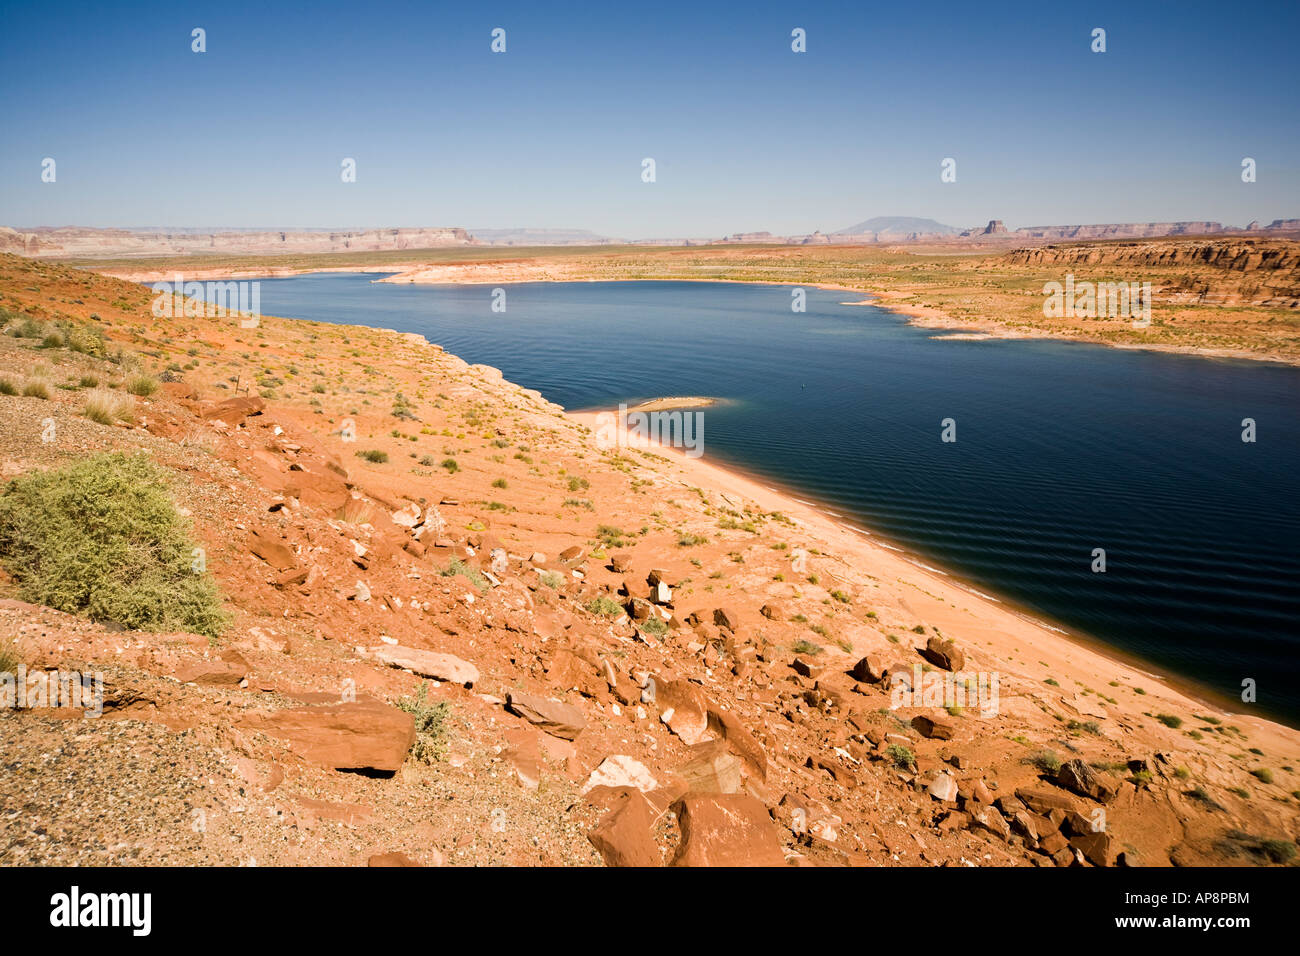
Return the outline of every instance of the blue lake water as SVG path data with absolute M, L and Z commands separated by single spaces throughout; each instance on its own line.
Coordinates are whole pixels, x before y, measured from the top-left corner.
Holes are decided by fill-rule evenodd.
M 374 284 L 374 275 L 319 274 L 261 281 L 263 313 L 418 332 L 471 363 L 485 363 L 572 410 L 667 395 L 710 395 L 733 401 L 705 412 L 705 457 L 768 477 L 991 593 L 1236 699 L 1246 678 L 1258 683 L 1258 710 L 1300 723 L 1300 369 L 1271 364 L 1207 359 L 1049 341 L 946 341 L 881 309 L 842 305 L 856 294 L 809 289 L 806 313 L 792 313 L 789 287 L 714 283 L 535 283 L 506 286 L 506 313 L 491 312 L 491 287 Z M 941 442 L 941 420 L 955 419 L 957 442 Z M 1257 421 L 1257 442 L 1241 441 L 1244 418 Z M 1107 572 L 1092 572 L 1094 548 L 1106 549 Z

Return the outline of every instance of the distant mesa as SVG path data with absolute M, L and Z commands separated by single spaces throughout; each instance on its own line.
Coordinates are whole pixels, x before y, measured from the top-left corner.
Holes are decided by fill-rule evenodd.
M 478 241 L 493 245 L 516 245 L 520 246 L 543 245 L 589 245 L 620 244 L 625 240 L 604 236 L 584 229 L 562 229 L 523 227 L 498 229 L 470 229 L 469 233 Z
M 854 235 L 871 235 L 882 238 L 882 241 L 896 241 L 919 237 L 942 236 L 955 236 L 960 233 L 960 229 L 926 218 L 898 216 L 883 216 L 871 218 L 831 234 L 837 236 Z
M 63 227 L 39 227 L 21 232 L 0 226 L 0 251 L 39 257 L 112 257 L 211 254 L 271 255 L 311 253 L 387 251 L 474 244 L 474 239 L 464 228 L 448 227 L 357 229 L 227 229 L 134 227 L 105 229 L 71 226 Z

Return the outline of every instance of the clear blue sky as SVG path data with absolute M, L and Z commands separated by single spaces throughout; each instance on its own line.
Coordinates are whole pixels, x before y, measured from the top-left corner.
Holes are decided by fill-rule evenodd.
M 1010 226 L 1083 222 L 1213 219 L 1231 223 L 1300 216 L 1300 3 L 1105 2 L 874 3 L 618 4 L 257 3 L 78 4 L 0 0 L 0 225 L 575 227 L 627 238 L 702 236 L 763 229 L 781 233 L 833 231 L 875 215 L 915 215 L 964 226 L 1001 218 Z M 1258 161 L 1258 182 L 1242 184 L 1239 164 L 1246 155 Z M 507 29 L 507 53 L 490 53 L 490 30 Z M 191 53 L 190 30 L 205 27 L 208 53 Z M 793 27 L 807 29 L 808 53 L 790 52 Z M 342 158 L 357 159 L 357 183 L 340 183 Z M 656 158 L 658 182 L 641 183 L 641 158 Z M 940 183 L 939 163 L 957 159 L 957 183 Z M 1090 52 L 1092 28 L 1107 29 L 1107 53 Z M 57 183 L 40 182 L 41 160 L 57 159 Z

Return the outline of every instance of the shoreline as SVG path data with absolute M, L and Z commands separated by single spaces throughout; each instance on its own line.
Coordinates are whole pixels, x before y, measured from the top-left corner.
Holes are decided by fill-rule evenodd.
M 1290 736 L 1300 729 L 1276 716 L 1249 713 L 1232 707 L 1232 698 L 1188 677 L 1172 673 L 1162 665 L 1057 621 L 1004 595 L 988 593 L 927 555 L 918 554 L 833 511 L 831 505 L 739 464 L 686 456 L 681 450 L 652 441 L 656 453 L 666 456 L 700 487 L 754 502 L 766 511 L 776 511 L 802 522 L 810 534 L 837 545 L 837 554 L 865 569 L 885 568 L 896 581 L 915 588 L 924 581 L 943 601 L 958 595 L 994 619 L 1004 616 L 1016 621 L 1009 639 L 1026 638 L 1037 653 L 1058 651 L 1061 644 L 1088 656 L 1083 663 L 1095 674 L 1099 663 L 1153 683 L 1173 699 Z M 569 420 L 595 431 L 599 415 L 609 413 L 610 409 L 585 409 L 563 413 Z M 1146 687 L 1147 699 L 1161 699 Z
M 1300 730 L 1273 716 L 1257 716 L 1229 709 L 1232 699 L 1190 678 L 1171 673 L 1164 667 L 1093 636 L 1064 627 L 1064 622 L 1049 622 L 1036 610 L 1020 606 L 1008 596 L 986 594 L 948 568 L 925 565 L 920 557 L 893 543 L 888 543 L 875 532 L 834 515 L 826 502 L 804 502 L 777 480 L 732 463 L 723 464 L 688 458 L 677 449 L 657 444 L 657 449 L 689 472 L 695 469 L 725 492 L 755 498 L 754 491 L 771 496 L 781 506 L 769 509 L 788 514 L 799 510 L 810 525 L 834 535 L 845 535 L 862 546 L 861 555 L 869 565 L 873 557 L 889 556 L 938 585 L 946 586 L 996 609 L 1038 631 L 1048 640 L 1063 641 L 1162 685 L 1174 695 L 1244 720 L 1261 721 L 1285 730 Z M 562 277 L 523 279 L 519 282 L 718 282 L 786 287 L 798 286 L 863 295 L 862 301 L 840 303 L 846 306 L 870 306 L 902 316 L 907 323 L 924 328 L 943 328 L 961 333 L 977 326 L 944 326 L 936 310 L 889 301 L 889 296 L 832 283 L 794 283 L 708 278 L 677 278 L 578 279 Z M 318 273 L 399 274 L 404 270 L 374 266 L 282 270 L 272 278 Z M 1033 335 L 981 330 L 980 340 L 1028 338 L 1110 345 L 1051 334 Z M 1134 348 L 1211 358 L 1240 357 L 1172 347 L 1112 345 L 1117 348 Z M 586 408 L 563 413 L 567 419 L 594 429 L 596 416 L 612 409 Z M 208 271 L 187 276 L 196 280 L 250 278 L 256 273 Z M 659 406 L 655 403 L 679 398 L 671 396 L 651 400 L 628 411 L 650 411 L 662 407 L 697 408 L 705 405 Z M 502 280 L 461 280 L 409 284 L 480 285 Z M 1282 360 L 1253 356 L 1254 360 L 1290 364 Z M 720 404 L 718 399 L 709 399 L 709 404 Z
M 864 289 L 835 283 L 737 279 L 724 278 L 656 277 L 593 278 L 589 277 L 539 275 L 478 278 L 457 274 L 431 282 L 413 278 L 397 281 L 401 275 L 431 266 L 418 264 L 414 266 L 336 266 L 229 270 L 206 267 L 183 276 L 194 281 L 243 280 L 286 278 L 321 273 L 390 274 L 386 278 L 372 281 L 394 284 L 431 285 L 503 285 L 537 283 L 594 282 L 668 282 L 723 283 L 813 288 L 867 297 L 861 301 L 839 303 L 845 306 L 868 306 L 902 316 L 909 325 L 955 333 L 941 337 L 951 340 L 986 341 L 1045 340 L 1212 359 L 1231 359 L 1300 367 L 1300 359 L 1266 355 L 1244 350 L 1204 348 L 1154 343 L 1121 343 L 1099 338 L 1040 330 L 1013 330 L 989 320 L 960 320 L 932 307 L 898 301 L 911 295 L 883 289 Z M 99 274 L 143 284 L 172 280 L 178 270 L 89 270 Z

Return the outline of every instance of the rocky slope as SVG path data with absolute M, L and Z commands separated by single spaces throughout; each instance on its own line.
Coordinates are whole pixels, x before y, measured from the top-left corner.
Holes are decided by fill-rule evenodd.
M 7 255 L 0 258 L 0 301 L 11 323 L 66 319 L 102 330 L 110 346 L 103 357 L 24 337 L 0 336 L 0 373 L 16 385 L 45 380 L 48 397 L 0 394 L 0 467 L 8 477 L 115 448 L 146 453 L 173 475 L 176 504 L 191 516 L 234 619 L 222 638 L 123 631 L 20 601 L 11 582 L 0 608 L 10 646 L 28 667 L 101 671 L 106 683 L 104 717 L 54 708 L 0 712 L 0 863 L 812 865 L 1086 865 L 1263 864 L 1292 859 L 1300 825 L 1297 733 L 1247 714 L 1227 715 L 1138 670 L 1066 641 L 875 547 L 835 523 L 667 452 L 599 448 L 588 426 L 489 368 L 469 365 L 415 335 L 270 318 L 244 329 L 235 318 L 152 318 L 149 291 L 120 281 Z M 997 713 L 892 695 L 889 675 L 999 674 Z M 133 421 L 103 426 L 84 417 L 84 382 L 120 383 L 136 358 L 165 384 L 135 402 Z
M 1300 309 L 1300 245 L 1294 241 L 1238 238 L 1234 239 L 1199 239 L 1135 242 L 1053 244 L 1016 250 L 1004 257 L 1011 265 L 1035 267 L 1058 266 L 1062 268 L 1115 266 L 1124 269 L 1132 281 L 1144 278 L 1144 271 L 1156 278 L 1163 297 L 1169 301 L 1227 305 L 1258 305 Z

